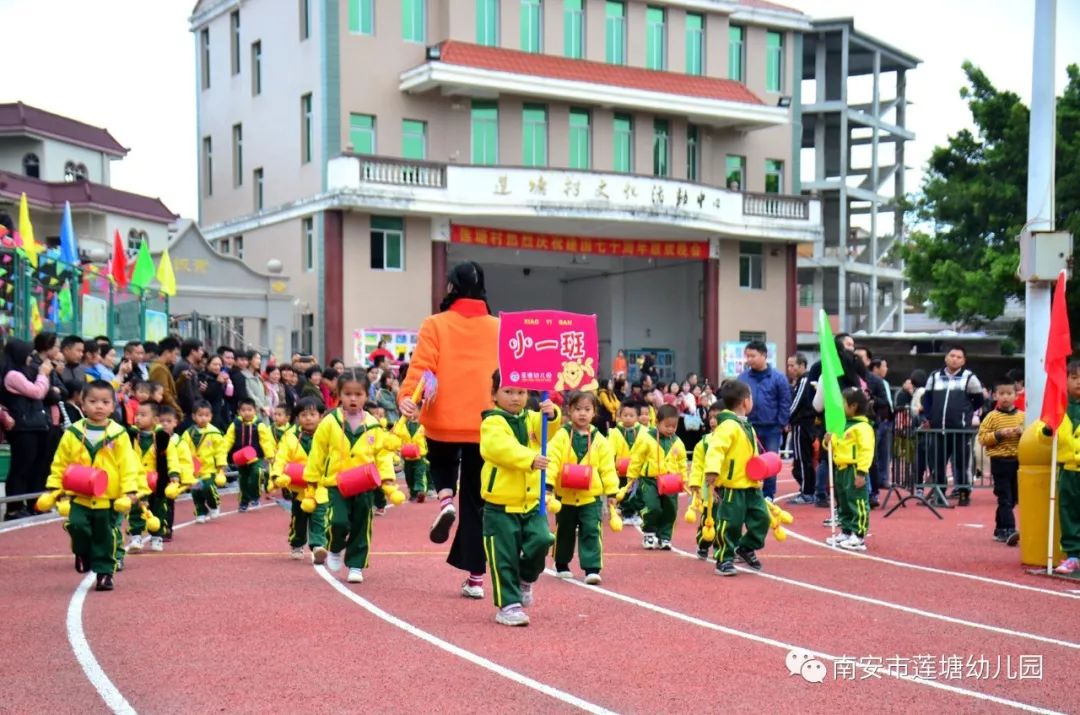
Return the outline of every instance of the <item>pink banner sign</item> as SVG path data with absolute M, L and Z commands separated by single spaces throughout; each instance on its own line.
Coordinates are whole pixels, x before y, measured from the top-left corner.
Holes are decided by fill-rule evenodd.
M 499 364 L 503 385 L 543 391 L 597 390 L 596 368 L 599 360 L 597 323 L 596 316 L 557 311 L 539 310 L 523 312 L 500 312 L 499 349 Z

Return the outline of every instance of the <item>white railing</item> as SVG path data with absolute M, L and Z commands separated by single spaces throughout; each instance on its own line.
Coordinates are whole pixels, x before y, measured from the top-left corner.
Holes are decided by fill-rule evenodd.
M 425 162 L 401 160 L 389 158 L 376 158 L 362 157 L 360 170 L 361 174 L 360 178 L 362 183 L 376 183 L 393 185 L 435 188 L 446 188 L 446 176 L 445 165 Z
M 743 193 L 743 211 L 744 215 L 773 218 L 809 220 L 809 199 L 805 197 L 774 194 Z

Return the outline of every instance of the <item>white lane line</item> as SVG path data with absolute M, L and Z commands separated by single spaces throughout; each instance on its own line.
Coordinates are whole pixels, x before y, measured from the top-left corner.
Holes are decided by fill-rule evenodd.
M 793 650 L 803 650 L 820 659 L 839 661 L 840 657 L 751 633 L 727 627 L 611 590 L 607 588 L 590 586 L 575 580 L 566 580 L 570 584 L 616 600 L 710 630 L 737 637 L 781 649 L 786 652 Z M 1024 711 L 1049 715 L 1064 715 L 1057 711 L 976 691 L 969 690 L 934 680 L 924 680 L 892 670 L 874 667 L 862 669 L 866 672 L 879 673 L 895 679 L 984 701 L 991 702 Z M 557 579 L 556 573 L 547 569 L 545 573 Z M 844 662 L 850 662 L 850 657 Z
M 612 711 L 524 675 L 440 638 L 409 623 L 385 611 L 352 591 L 343 584 L 324 567 L 315 567 L 319 576 L 341 594 L 373 615 L 413 636 L 422 640 L 444 651 L 505 678 L 584 711 L 601 715 L 615 715 Z

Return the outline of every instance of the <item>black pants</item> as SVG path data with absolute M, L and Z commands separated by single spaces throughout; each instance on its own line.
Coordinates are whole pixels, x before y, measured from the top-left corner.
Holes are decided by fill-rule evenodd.
M 947 483 L 946 464 L 951 464 L 953 476 L 953 485 L 956 490 L 970 490 L 968 470 L 971 451 L 971 433 L 964 431 L 957 430 L 951 432 L 932 434 L 931 449 L 931 463 L 935 481 L 943 489 Z
M 29 431 L 15 431 L 7 433 L 7 438 L 10 444 L 10 469 L 6 485 L 7 496 L 15 496 L 44 490 L 45 477 L 51 463 L 52 453 L 49 449 L 49 432 L 45 430 Z M 25 509 L 32 509 L 32 501 L 8 503 L 7 510 L 9 514 Z
M 801 494 L 814 497 L 816 484 L 816 475 L 813 450 L 815 431 L 813 424 L 801 424 L 797 423 L 792 426 L 793 477 L 801 487 Z
M 453 443 L 436 441 L 428 438 L 428 458 L 432 482 L 436 491 L 451 490 L 458 494 L 457 525 L 447 562 L 456 568 L 478 575 L 486 571 L 486 560 L 484 555 L 482 513 L 484 504 L 480 490 L 480 474 L 483 463 L 477 443 Z
M 990 467 L 993 480 L 993 492 L 997 500 L 997 507 L 995 517 L 995 531 L 1008 530 L 1015 530 L 1015 520 L 1013 510 L 1017 503 L 1018 491 L 1017 481 L 1018 465 L 1018 459 L 991 458 Z

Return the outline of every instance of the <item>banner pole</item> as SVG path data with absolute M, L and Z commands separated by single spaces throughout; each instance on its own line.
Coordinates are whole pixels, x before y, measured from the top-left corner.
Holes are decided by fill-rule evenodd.
M 830 520 L 831 525 L 832 547 L 837 549 L 836 536 L 836 525 L 837 517 L 835 505 L 835 491 L 834 474 L 833 451 L 832 440 L 827 447 L 828 458 L 829 488 Z
M 1050 481 L 1047 548 L 1047 556 L 1046 571 L 1047 575 L 1051 575 L 1053 571 L 1054 537 L 1056 494 L 1058 437 L 1056 429 L 1055 431 L 1052 443 L 1052 458 L 1050 468 Z
M 546 516 L 547 512 L 546 501 L 547 494 L 546 489 L 546 469 L 541 469 L 540 474 L 540 485 L 539 506 L 541 515 Z M 548 418 L 547 413 L 542 411 L 541 434 L 541 455 L 546 457 L 548 437 Z M 541 402 L 545 402 L 549 399 L 549 395 L 548 391 L 543 391 L 541 397 Z

